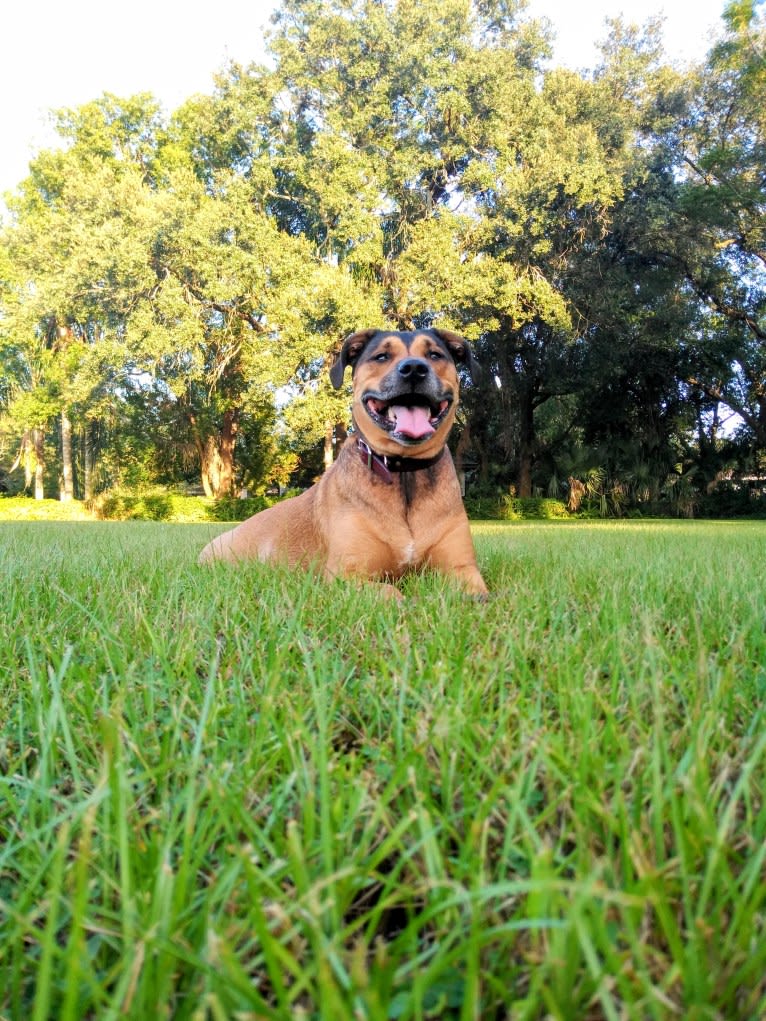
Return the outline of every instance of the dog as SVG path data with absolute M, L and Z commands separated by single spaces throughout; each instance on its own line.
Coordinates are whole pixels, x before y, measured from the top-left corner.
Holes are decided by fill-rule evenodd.
M 374 580 L 387 585 L 413 571 L 429 568 L 446 573 L 471 595 L 484 600 L 488 592 L 478 567 L 456 472 L 446 441 L 455 417 L 459 392 L 458 366 L 465 366 L 472 379 L 477 369 L 469 343 L 455 333 L 440 328 L 400 332 L 373 328 L 348 335 L 329 375 L 334 388 L 341 389 L 346 368 L 351 365 L 353 387 L 352 426 L 336 460 L 317 483 L 303 493 L 264 510 L 207 544 L 199 561 L 256 559 L 318 569 L 329 579 L 338 577 Z

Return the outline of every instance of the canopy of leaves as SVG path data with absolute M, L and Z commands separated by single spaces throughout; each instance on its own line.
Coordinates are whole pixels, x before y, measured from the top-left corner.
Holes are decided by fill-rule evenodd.
M 74 421 L 82 436 L 99 434 L 102 463 L 118 464 L 109 447 L 140 428 L 141 408 L 167 464 L 193 463 L 211 493 L 282 476 L 295 451 L 320 442 L 346 414 L 347 398 L 329 389 L 323 368 L 346 332 L 367 325 L 449 325 L 473 340 L 484 369 L 482 389 L 466 392 L 461 449 L 485 483 L 515 481 L 522 495 L 549 485 L 590 460 L 613 472 L 651 465 L 658 481 L 681 462 L 707 486 L 730 465 L 766 447 L 764 164 L 764 19 L 756 0 L 734 0 L 726 9 L 722 36 L 702 67 L 681 73 L 664 60 L 656 21 L 641 29 L 614 20 L 598 67 L 583 74 L 551 66 L 547 24 L 528 18 L 522 0 L 283 0 L 274 17 L 271 67 L 232 65 L 217 77 L 210 95 L 193 97 L 167 119 L 151 96 L 110 96 L 56 114 L 61 147 L 36 156 L 0 238 L 0 351 L 5 434 L 49 429 L 58 415 Z M 722 408 L 739 415 L 740 439 L 718 435 Z M 190 456 L 169 457 L 173 442 Z

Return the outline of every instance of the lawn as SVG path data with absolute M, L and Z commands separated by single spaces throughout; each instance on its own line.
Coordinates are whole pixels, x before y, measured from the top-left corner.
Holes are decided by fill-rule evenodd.
M 756 1019 L 766 1017 L 766 523 L 673 522 L 490 524 L 475 526 L 478 561 L 494 596 L 484 605 L 467 600 L 434 575 L 407 580 L 403 602 L 382 599 L 372 586 L 330 584 L 258 565 L 199 569 L 196 553 L 222 525 L 0 523 L 0 1019 L 11 1021 L 106 1019 L 478 1019 Z

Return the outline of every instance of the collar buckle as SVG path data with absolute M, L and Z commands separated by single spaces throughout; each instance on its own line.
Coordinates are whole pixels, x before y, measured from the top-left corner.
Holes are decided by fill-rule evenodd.
M 381 477 L 385 483 L 389 485 L 393 483 L 393 476 L 388 466 L 388 460 L 386 456 L 374 453 L 367 443 L 361 437 L 357 437 L 357 448 L 360 453 L 362 461 L 366 466 L 370 470 Z

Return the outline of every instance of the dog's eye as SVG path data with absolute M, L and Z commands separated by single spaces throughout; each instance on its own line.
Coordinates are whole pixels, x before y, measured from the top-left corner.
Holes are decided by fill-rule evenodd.
M 433 349 L 428 352 L 428 357 L 433 360 L 439 360 L 445 357 L 443 353 L 436 349 Z
M 384 362 L 389 360 L 389 354 L 386 352 L 382 352 L 374 357 L 374 360 L 378 362 Z

